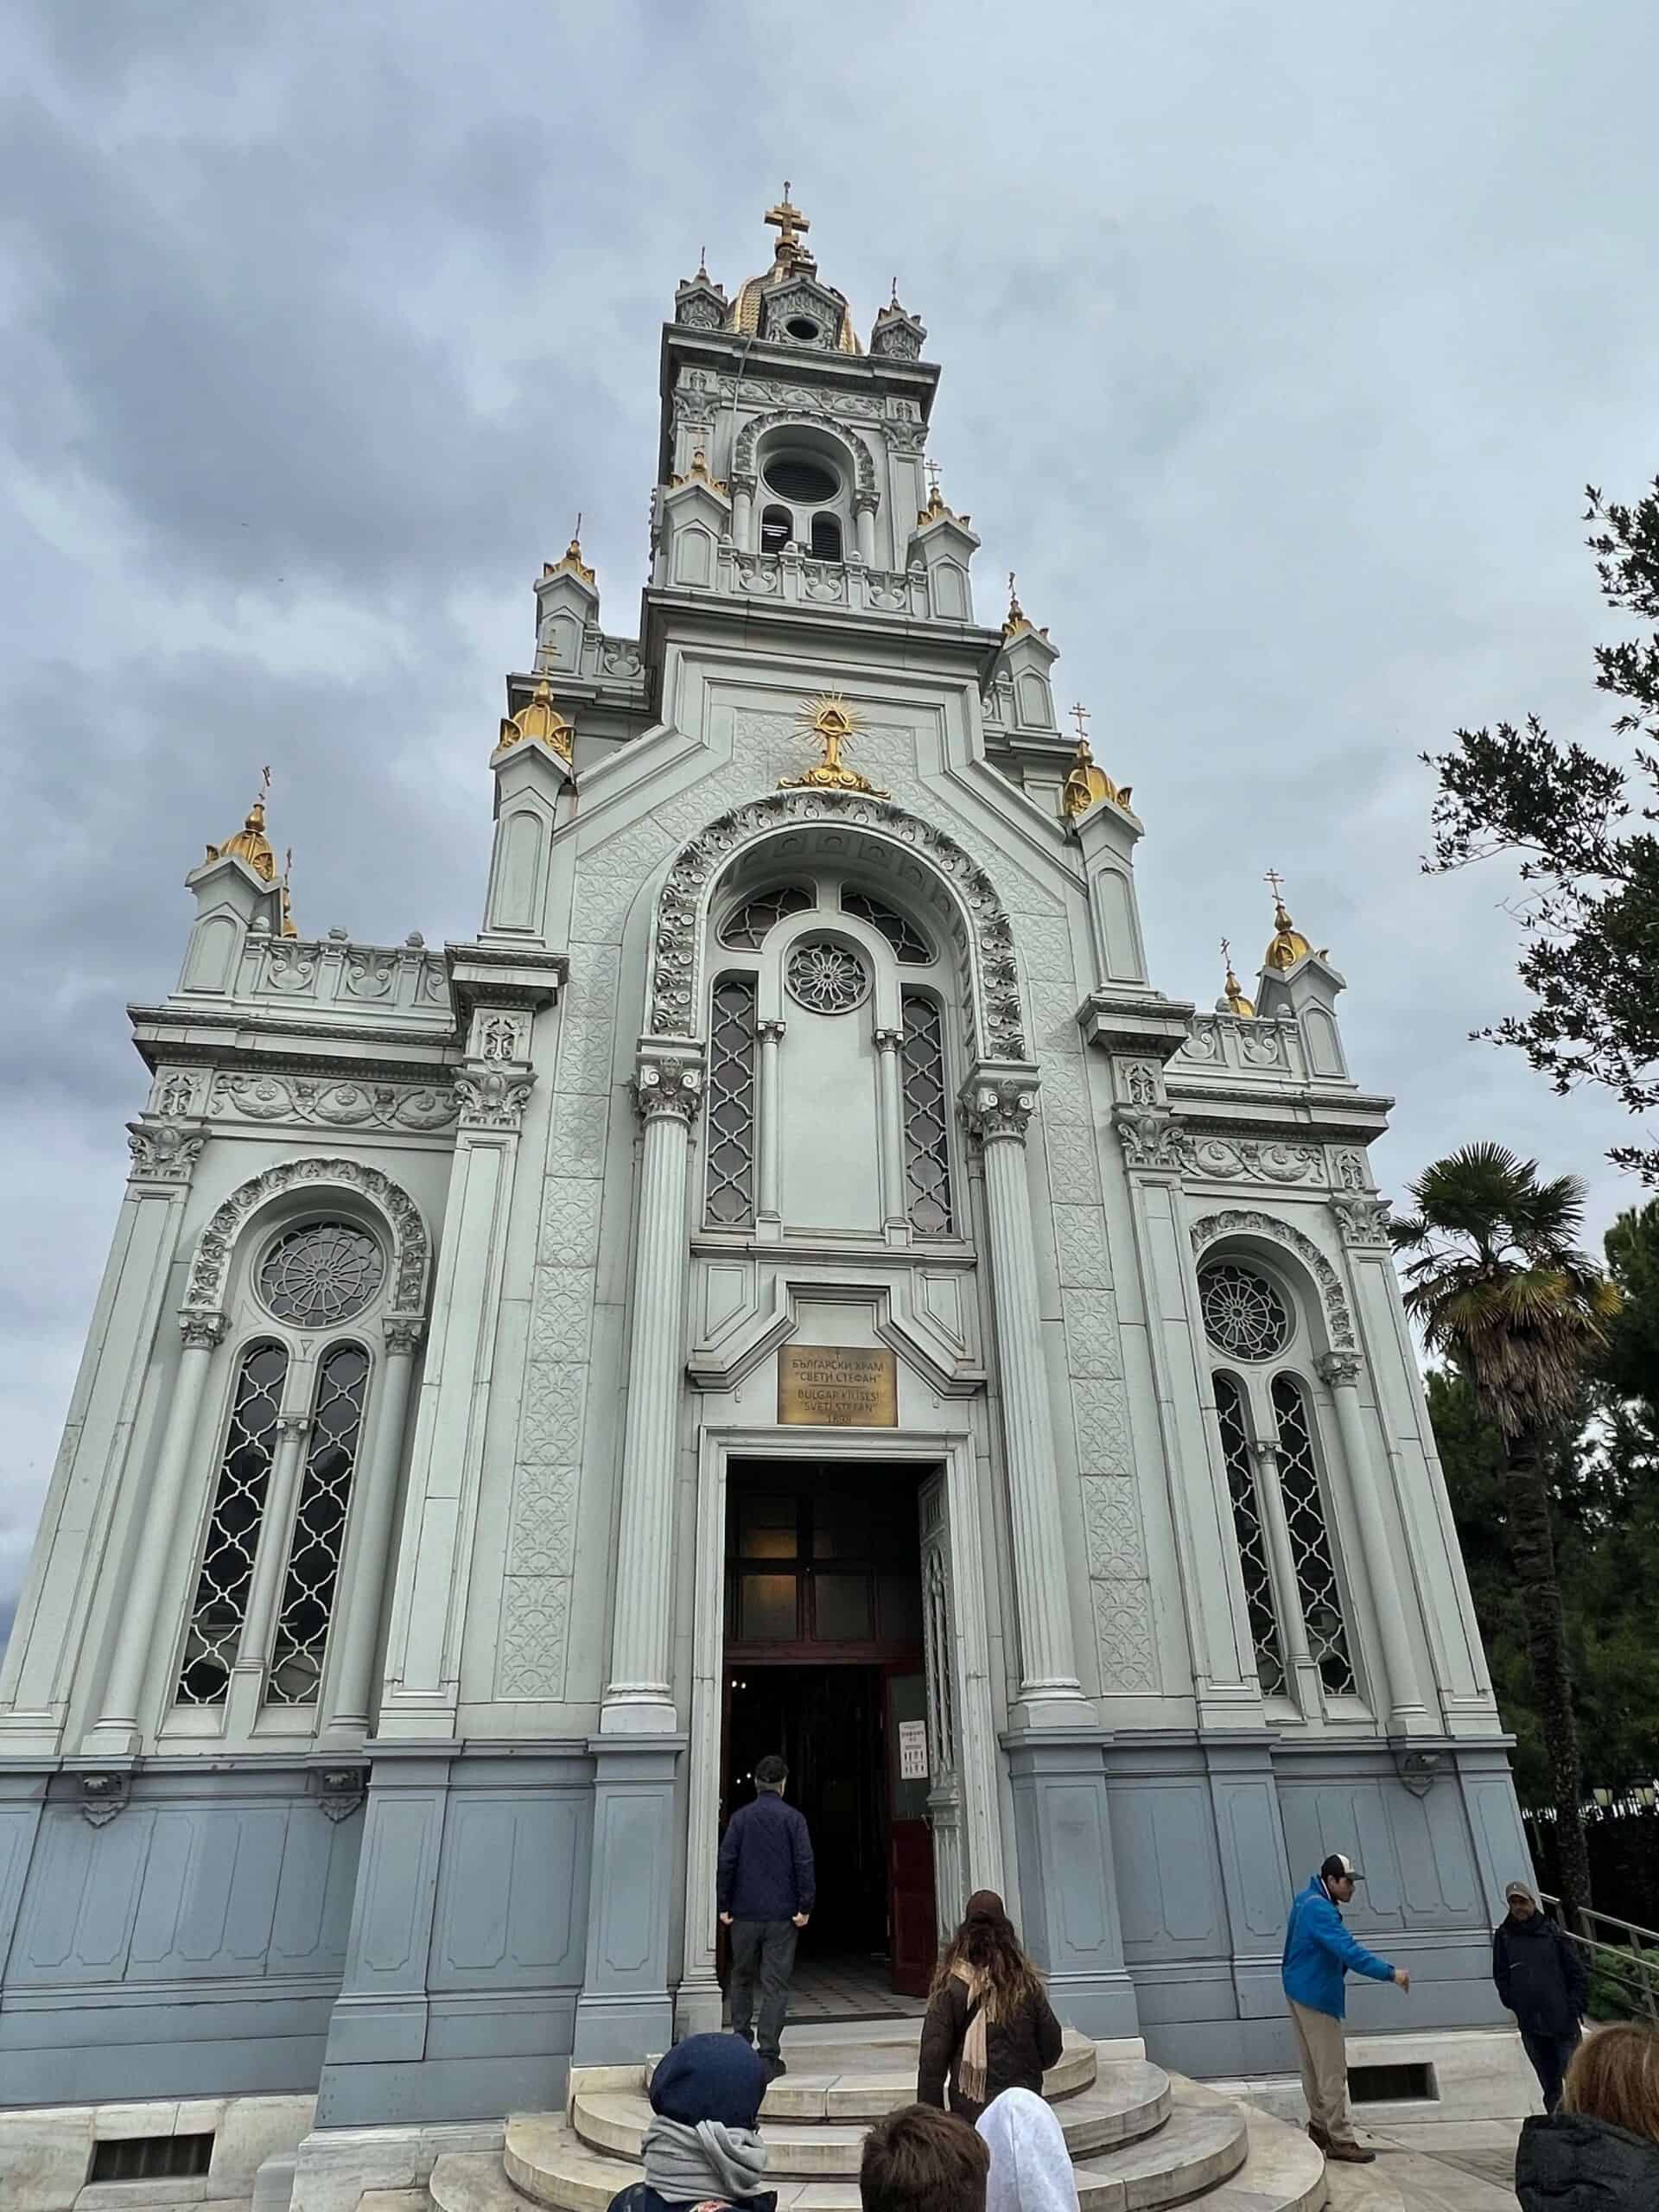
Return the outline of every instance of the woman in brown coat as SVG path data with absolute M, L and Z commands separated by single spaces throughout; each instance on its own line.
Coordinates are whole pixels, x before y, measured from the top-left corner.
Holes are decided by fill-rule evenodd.
M 950 2110 L 973 2123 L 1002 2090 L 1018 2086 L 1041 2094 L 1043 2075 L 1060 2056 L 1064 2032 L 1046 1999 L 1038 1970 L 1025 1955 L 997 1894 L 983 1890 L 970 1897 L 963 1921 L 939 1961 L 921 2037 L 918 2088 L 918 2102 L 942 2107 L 948 2082 Z

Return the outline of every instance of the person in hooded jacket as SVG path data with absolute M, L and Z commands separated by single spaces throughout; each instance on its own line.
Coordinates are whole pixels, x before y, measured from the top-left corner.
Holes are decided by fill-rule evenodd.
M 1025 2088 L 1011 2088 L 998 2094 L 981 2115 L 976 2126 L 990 2154 L 985 2212 L 1078 2212 L 1079 2202 L 1076 2177 L 1061 2122 L 1042 2097 Z
M 766 2062 L 746 2039 L 732 2033 L 706 2033 L 686 2038 L 656 2064 L 648 2092 L 653 2117 L 643 2140 L 644 2177 L 613 2196 L 607 2212 L 673 2212 L 680 2207 L 728 2207 L 734 2212 L 776 2212 L 776 2191 L 764 2189 L 768 2154 L 758 2134 L 759 2115 L 769 2080 Z
M 1516 1879 L 1505 1886 L 1509 1911 L 1493 1935 L 1493 1978 L 1501 2003 L 1515 2015 L 1527 2055 L 1538 2077 L 1547 2113 L 1555 2112 L 1560 2101 L 1564 2075 L 1580 2040 L 1582 2018 L 1587 1998 L 1587 1974 L 1582 1957 L 1561 1929 L 1540 1910 L 1536 1897 L 1527 1885 Z
M 1522 2212 L 1647 2212 L 1659 2206 L 1659 2035 L 1643 2026 L 1626 2023 L 1595 2029 L 1581 2044 L 1567 2075 L 1561 2107 L 1556 2113 L 1524 2120 L 1516 2152 L 1516 2191 Z
M 922 2031 L 918 2056 L 918 2102 L 942 2107 L 949 2093 L 949 2110 L 974 2124 L 992 2101 L 1014 2086 L 1040 2093 L 1045 2071 L 1059 2060 L 1064 2032 L 1049 2003 L 1039 1971 L 1024 1953 L 997 1893 L 980 1890 L 969 1897 L 963 1920 L 938 1961 Z
M 1338 1907 L 1351 1901 L 1361 1871 L 1344 1854 L 1332 1853 L 1292 1903 L 1281 1973 L 1299 2052 L 1304 2091 L 1309 2107 L 1308 2135 L 1329 2159 L 1349 2163 L 1371 2163 L 1376 2153 L 1357 2141 L 1349 2116 L 1344 2028 L 1346 1973 L 1351 1970 L 1409 1989 L 1409 1974 L 1366 1949 L 1347 1931 Z

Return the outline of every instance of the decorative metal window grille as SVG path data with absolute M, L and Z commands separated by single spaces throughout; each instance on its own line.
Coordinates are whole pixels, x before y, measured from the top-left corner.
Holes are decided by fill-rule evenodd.
M 732 950 L 758 950 L 772 927 L 783 918 L 812 908 L 817 901 L 811 887 L 791 883 L 753 898 L 734 909 L 721 925 L 717 934 L 720 944 Z
M 1306 1398 L 1300 1382 L 1282 1374 L 1273 1380 L 1271 1396 L 1279 1430 L 1280 1479 L 1309 1646 L 1327 1693 L 1351 1695 L 1357 1689 L 1313 1450 Z
M 1292 1328 L 1290 1310 L 1272 1283 L 1256 1272 L 1235 1264 L 1220 1263 L 1205 1269 L 1199 1279 L 1201 1312 L 1207 1336 L 1214 1348 L 1235 1358 L 1258 1362 L 1273 1357 L 1288 1343 Z
M 209 1706 L 224 1703 L 240 1639 L 276 1446 L 281 1398 L 289 1367 L 289 1352 L 279 1345 L 262 1343 L 247 1351 L 238 1377 L 199 1576 L 186 1637 L 176 1700 L 186 1705 Z
M 1240 1555 L 1248 1618 L 1263 1694 L 1282 1694 L 1287 1686 L 1270 1572 L 1250 1453 L 1243 1395 L 1236 1380 L 1223 1372 L 1213 1376 L 1218 1420 L 1236 1535 Z
M 706 1209 L 708 1220 L 720 1226 L 741 1226 L 754 1218 L 755 1033 L 756 989 L 752 979 L 729 976 L 718 982 L 713 993 L 708 1101 L 709 1127 Z
M 905 964 L 930 964 L 934 957 L 931 946 L 903 915 L 862 891 L 842 887 L 840 902 L 842 912 L 866 922 L 886 937 L 898 961 Z
M 375 1237 L 346 1222 L 333 1220 L 310 1223 L 282 1234 L 268 1249 L 258 1268 L 257 1286 L 260 1297 L 275 1317 L 301 1327 L 330 1326 L 359 1314 L 378 1294 L 385 1277 L 385 1255 Z
M 326 1353 L 320 1367 L 309 1446 L 299 1495 L 274 1640 L 266 1699 L 270 1705 L 311 1705 L 318 1699 L 327 1637 L 334 1605 L 361 1430 L 369 1361 L 365 1352 L 353 1344 L 339 1344 Z
M 927 1554 L 925 1594 L 925 1626 L 928 1698 L 932 1751 L 931 1769 L 935 1782 L 955 1770 L 956 1755 L 948 1596 L 942 1554 L 936 1548 Z
M 836 1015 L 855 1009 L 869 993 L 870 975 L 860 956 L 846 945 L 826 938 L 815 938 L 799 943 L 790 954 L 785 970 L 785 981 L 792 996 L 811 1012 Z
M 918 992 L 906 992 L 902 1001 L 901 1088 L 908 1220 L 919 1235 L 949 1235 L 952 1227 L 948 1098 L 945 1077 L 943 1016 L 936 1003 Z

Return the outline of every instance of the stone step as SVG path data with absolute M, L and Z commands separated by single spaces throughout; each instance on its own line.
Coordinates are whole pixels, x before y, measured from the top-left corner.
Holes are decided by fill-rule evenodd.
M 761 2109 L 766 2121 L 871 2121 L 916 2098 L 918 2051 L 914 2042 L 909 2045 L 786 2046 L 788 2071 L 769 2087 Z M 1068 2028 L 1059 2061 L 1044 2075 L 1043 2094 L 1051 2103 L 1059 2103 L 1093 2086 L 1096 2076 L 1096 2047 L 1088 2038 Z M 622 2069 L 583 2069 L 573 2076 L 571 2102 L 586 2089 L 615 2092 L 632 2087 Z M 647 2085 L 654 2074 L 655 2060 L 646 2069 Z
M 1198 2196 L 1233 2178 L 1247 2161 L 1249 2133 L 1243 2107 L 1183 2082 L 1172 2086 L 1173 2107 L 1166 2123 L 1156 2133 L 1075 2164 L 1081 2212 L 1146 2212 Z
M 782 2181 L 856 2177 L 867 2123 L 914 2099 L 914 2074 L 901 2076 L 817 2079 L 785 2075 L 768 2092 L 761 2126 L 769 2148 L 769 2172 Z M 1163 2123 L 1170 2110 L 1170 2084 L 1161 2069 L 1142 2060 L 1114 2068 L 1088 2088 L 1075 2089 L 1056 2107 L 1074 2159 L 1147 2134 Z M 574 2130 L 589 2149 L 631 2161 L 638 2161 L 652 2113 L 642 2087 L 630 2092 L 592 2088 L 585 2082 L 571 2094 L 570 2118 Z M 797 2117 L 789 2117 L 790 2101 L 797 2107 Z
M 1198 2202 L 1205 2212 L 1322 2212 L 1329 2196 L 1325 2158 L 1300 2126 L 1294 2127 L 1247 2105 L 1248 2154 L 1244 2164 L 1230 2179 L 1206 2193 Z

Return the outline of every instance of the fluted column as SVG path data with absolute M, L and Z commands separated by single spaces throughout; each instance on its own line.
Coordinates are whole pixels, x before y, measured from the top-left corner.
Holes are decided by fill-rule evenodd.
M 200 1405 L 213 1357 L 226 1330 L 226 1316 L 219 1313 L 186 1313 L 181 1319 L 183 1343 L 155 1471 L 136 1534 L 130 1567 L 123 1574 L 119 1628 L 94 1734 L 99 1750 L 138 1750 L 142 1736 L 139 1709 L 152 1645 L 159 1632 L 158 1610 L 169 1565 L 175 1554 L 180 1502 L 194 1454 Z M 167 1624 L 169 1643 L 176 1624 Z
M 1311 1652 L 1281 1484 L 1279 1448 L 1275 1443 L 1256 1440 L 1249 1446 L 1256 1467 L 1256 1491 L 1262 1522 L 1268 1545 L 1279 1621 L 1283 1633 L 1285 1667 L 1294 1682 L 1296 1704 L 1305 1715 L 1317 1718 L 1322 1711 L 1322 1682 Z
M 982 1142 L 996 1338 L 1019 1624 L 1021 1726 L 1089 1726 L 1096 1718 L 1078 1679 L 1057 1480 L 1057 1458 L 1039 1302 L 1026 1148 L 1027 1130 L 1036 1103 L 1036 1070 L 995 1065 L 976 1070 L 963 1095 L 970 1122 Z
M 1317 1363 L 1321 1376 L 1332 1390 L 1360 1529 L 1361 1546 L 1374 1611 L 1380 1633 L 1389 1709 L 1395 1724 L 1420 1723 L 1427 1717 L 1403 1607 L 1395 1575 L 1393 1552 L 1379 1492 L 1378 1475 L 1358 1397 L 1359 1358 L 1352 1352 L 1333 1351 L 1324 1354 Z
M 757 1022 L 760 1056 L 758 1092 L 758 1160 L 757 1223 L 780 1224 L 782 1140 L 779 1058 L 787 1024 L 780 1018 L 766 1018 Z
M 877 1053 L 878 1120 L 880 1173 L 883 1219 L 888 1230 L 906 1228 L 908 1222 L 904 1172 L 900 1054 L 903 1040 L 902 1029 L 876 1028 L 873 1039 Z
M 425 1325 L 416 1317 L 391 1317 L 384 1325 L 385 1353 L 373 1407 L 372 1450 L 358 1498 L 355 1522 L 336 1598 L 339 1644 L 323 1735 L 357 1739 L 369 1732 L 372 1718 L 372 1670 L 390 1559 L 397 1489 L 415 1362 Z
M 689 1260 L 686 1205 L 691 1124 L 702 1096 L 702 1068 L 696 1057 L 653 1052 L 641 1057 L 635 1084 L 636 1102 L 645 1122 L 622 1465 L 620 1529 L 612 1637 L 611 1675 L 601 1714 L 602 1733 L 662 1733 L 673 1730 L 675 1718 L 670 1674 L 673 1529 L 677 1421 L 683 1363 L 683 1310 Z
M 299 1470 L 312 1418 L 306 1411 L 284 1413 L 275 1421 L 277 1440 L 269 1478 L 244 1620 L 229 1686 L 226 1713 L 227 1732 L 233 1739 L 250 1734 L 259 1710 L 271 1649 L 283 1573 L 287 1561 Z

